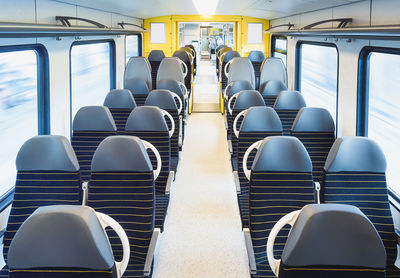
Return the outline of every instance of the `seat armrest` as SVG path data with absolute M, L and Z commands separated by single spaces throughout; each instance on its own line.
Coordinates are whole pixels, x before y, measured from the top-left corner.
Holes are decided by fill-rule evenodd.
M 149 276 L 151 272 L 151 268 L 154 255 L 155 249 L 157 245 L 158 238 L 160 234 L 160 230 L 159 228 L 155 228 L 153 231 L 153 232 L 148 250 L 144 267 L 144 276 Z
M 233 171 L 235 185 L 236 187 L 237 194 L 240 194 L 241 192 L 240 182 L 239 178 L 238 171 Z
M 315 186 L 315 199 L 317 204 L 320 204 L 321 203 L 320 198 L 320 194 L 321 186 L 319 182 L 314 182 Z
M 233 153 L 233 149 L 232 142 L 231 140 L 228 140 L 228 149 L 231 154 Z
M 174 171 L 170 171 L 169 174 L 167 181 L 165 194 L 168 195 L 170 194 L 170 190 L 172 183 L 174 179 L 175 173 Z
M 89 183 L 87 182 L 83 182 L 82 185 L 83 196 L 82 201 L 82 205 L 85 206 L 87 205 L 88 199 L 88 192 L 89 188 L 88 190 Z
M 244 236 L 247 252 L 249 262 L 250 274 L 257 274 L 256 262 L 252 242 L 251 236 L 249 228 L 244 228 L 243 230 Z

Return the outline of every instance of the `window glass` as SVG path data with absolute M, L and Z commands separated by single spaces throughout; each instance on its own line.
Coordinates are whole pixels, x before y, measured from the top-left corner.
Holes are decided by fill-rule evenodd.
M 277 49 L 286 51 L 287 49 L 287 40 L 285 39 L 275 39 L 275 50 L 277 50 Z
M 111 87 L 110 66 L 111 68 L 111 44 L 107 42 L 104 43 L 80 44 L 74 45 L 71 50 L 71 80 L 72 88 L 71 92 L 72 112 L 72 119 L 81 107 L 91 105 L 103 105 L 105 98 Z
M 25 50 L 21 51 L 5 52 L 0 53 L 0 157 L 0 196 L 15 185 L 16 171 L 15 162 L 16 156 L 20 148 L 25 141 L 34 136 L 38 135 L 38 83 L 37 74 L 38 70 L 37 53 L 33 50 Z
M 274 57 L 281 58 L 283 62 L 285 65 L 286 67 L 287 61 L 287 39 L 273 38 L 272 43 L 273 41 L 273 45 L 272 47 L 273 51 L 272 56 Z
M 336 122 L 337 92 L 338 53 L 335 47 L 318 45 L 307 44 L 301 44 L 300 63 L 301 76 L 300 85 L 300 90 L 304 96 L 308 107 L 321 107 L 327 109 L 330 113 Z
M 400 55 L 372 52 L 369 59 L 369 100 L 368 123 L 368 136 L 375 140 L 384 151 L 387 161 L 387 175 L 388 185 L 400 195 L 400 173 L 398 165 L 400 165 L 400 149 L 398 145 L 400 137 L 400 99 L 399 95 L 400 87 Z
M 126 63 L 128 62 L 131 57 L 135 57 L 140 55 L 139 50 L 139 35 L 134 35 L 130 36 L 126 36 L 126 41 L 125 45 L 126 53 Z

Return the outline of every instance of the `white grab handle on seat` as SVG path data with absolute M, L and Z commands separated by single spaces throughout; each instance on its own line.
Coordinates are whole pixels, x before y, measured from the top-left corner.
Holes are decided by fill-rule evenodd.
M 186 62 L 185 64 L 182 60 L 178 59 L 180 62 L 184 67 L 184 72 L 183 70 L 184 77 L 185 79 L 188 73 L 188 68 L 186 64 Z
M 163 115 L 163 116 L 167 116 L 171 122 L 171 130 L 169 130 L 169 137 L 171 138 L 173 135 L 175 131 L 175 123 L 173 117 L 166 111 L 162 109 L 161 110 L 161 111 Z
M 155 154 L 157 161 L 157 166 L 156 170 L 153 170 L 154 178 L 154 180 L 156 180 L 161 172 L 162 162 L 160 155 L 157 149 L 150 143 L 144 140 L 141 140 L 145 147 L 147 151 L 147 149 L 149 149 Z
M 192 66 L 194 62 L 194 57 L 192 53 L 186 52 L 189 56 Z
M 278 277 L 281 260 L 280 259 L 278 260 L 274 258 L 274 254 L 273 251 L 275 240 L 277 236 L 280 231 L 284 226 L 289 225 L 290 225 L 292 228 L 295 223 L 301 211 L 302 210 L 298 210 L 290 213 L 286 215 L 277 222 L 272 229 L 268 237 L 267 245 L 266 250 L 267 248 L 267 256 L 269 264 L 271 269 L 274 273 L 276 277 Z
M 227 100 L 228 100 L 228 96 L 227 94 L 228 90 L 230 90 L 234 83 L 235 82 L 230 82 L 226 87 L 223 94 L 224 95 L 224 99 Z
M 237 128 L 237 124 L 238 120 L 242 117 L 245 117 L 248 111 L 249 110 L 244 110 L 238 114 L 234 120 L 233 125 L 233 130 L 236 137 L 239 138 L 239 132 Z
M 119 262 L 115 262 L 118 273 L 118 277 L 121 277 L 124 273 L 128 265 L 130 257 L 130 246 L 128 237 L 125 232 L 121 225 L 115 220 L 109 216 L 105 214 L 96 211 L 96 215 L 101 225 L 104 230 L 104 232 L 107 227 L 111 227 L 117 234 L 122 244 L 123 254 L 122 260 Z
M 188 99 L 188 91 L 184 83 L 183 83 L 179 81 L 177 81 L 181 89 L 181 91 L 183 91 L 184 98 L 187 99 Z
M 250 180 L 251 171 L 252 170 L 247 168 L 247 161 L 250 154 L 254 149 L 259 150 L 260 147 L 263 141 L 264 140 L 259 140 L 261 141 L 256 142 L 249 147 L 245 153 L 243 158 L 242 165 L 245 175 L 248 180 Z
M 232 110 L 231 105 L 232 101 L 237 99 L 240 93 L 241 92 L 237 93 L 230 98 L 227 105 L 228 111 L 232 116 Z
M 177 94 L 170 91 L 170 92 L 172 95 L 174 99 L 178 99 L 179 106 L 178 107 L 178 114 L 181 114 L 183 108 L 183 104 L 181 99 Z
M 229 78 L 229 75 L 228 77 L 230 70 L 228 72 L 229 67 L 232 63 L 234 59 L 230 60 L 225 66 L 224 71 L 226 77 Z

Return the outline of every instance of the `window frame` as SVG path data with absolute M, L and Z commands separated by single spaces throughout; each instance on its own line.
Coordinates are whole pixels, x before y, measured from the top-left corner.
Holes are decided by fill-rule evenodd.
M 301 61 L 302 59 L 301 46 L 305 44 L 326 47 L 330 47 L 335 48 L 335 49 L 337 53 L 337 69 L 336 73 L 337 77 L 336 92 L 336 117 L 335 121 L 336 129 L 335 127 L 336 132 L 335 132 L 337 136 L 338 123 L 338 119 L 339 95 L 339 79 L 340 59 L 339 50 L 336 44 L 323 42 L 309 41 L 299 40 L 296 45 L 296 49 L 295 72 L 295 90 L 302 92 L 301 91 L 301 74 L 302 68 Z
M 116 88 L 116 45 L 115 40 L 111 39 L 106 39 L 102 40 L 94 40 L 76 41 L 71 44 L 69 51 L 69 74 L 70 96 L 70 134 L 72 138 L 72 126 L 73 122 L 72 111 L 72 59 L 72 49 L 74 46 L 81 45 L 86 45 L 104 43 L 109 43 L 110 45 L 110 74 L 109 72 L 110 80 L 110 91 Z
M 126 62 L 127 55 L 126 57 L 127 50 L 126 48 L 127 44 L 126 46 L 127 37 L 130 36 L 137 36 L 138 38 L 138 57 L 141 57 L 143 54 L 143 48 L 142 41 L 143 37 L 142 34 L 134 34 L 132 35 L 126 35 L 124 41 L 124 45 L 125 53 L 124 51 L 125 60 Z
M 400 48 L 382 47 L 371 46 L 367 46 L 362 48 L 359 55 L 358 64 L 358 76 L 357 109 L 356 132 L 356 136 L 363 136 L 368 137 L 368 127 L 369 105 L 369 96 L 370 65 L 369 61 L 370 55 L 374 52 L 388 54 L 400 55 Z M 388 186 L 389 200 L 390 203 L 396 210 L 400 212 L 400 195 Z M 390 200 L 391 197 L 394 200 Z

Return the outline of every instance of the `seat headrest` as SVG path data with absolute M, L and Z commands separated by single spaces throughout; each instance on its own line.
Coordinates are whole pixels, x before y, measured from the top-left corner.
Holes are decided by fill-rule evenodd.
M 221 55 L 227 52 L 232 51 L 234 50 L 230 47 L 226 47 L 228 46 L 224 47 L 220 50 L 220 55 Z
M 124 85 L 125 88 L 130 90 L 133 95 L 145 95 L 149 93 L 150 91 L 148 85 L 146 81 L 142 79 L 138 79 L 132 78 L 134 79 L 127 80 Z
M 281 91 L 278 96 L 276 100 L 274 105 L 274 109 L 279 110 L 299 110 L 304 107 L 306 107 L 306 103 L 301 93 L 297 91 Z
M 252 171 L 263 172 L 267 171 L 288 172 L 301 172 L 303 173 L 312 172 L 312 162 L 306 149 L 298 138 L 287 136 L 274 136 L 272 137 L 267 137 L 261 145 L 253 162 Z
M 228 76 L 228 83 L 239 80 L 245 80 L 249 81 L 252 86 L 252 89 L 255 89 L 255 75 L 254 68 L 251 62 L 248 58 L 244 57 L 237 57 L 232 60 L 232 62 L 230 66 L 230 70 Z
M 294 122 L 292 127 L 292 131 L 297 132 L 335 132 L 335 124 L 332 117 L 328 111 L 324 108 L 306 107 L 302 107 L 299 111 Z
M 156 106 L 162 108 L 160 109 L 169 110 L 177 110 L 178 108 L 174 98 L 169 90 L 153 90 L 153 91 L 149 93 L 148 97 L 146 98 L 145 105 L 148 106 Z
M 79 109 L 74 118 L 73 123 L 73 131 L 116 131 L 117 129 L 111 113 L 107 107 L 103 106 L 86 106 Z
M 244 110 L 249 108 L 253 106 L 265 106 L 265 104 L 264 100 L 259 92 L 255 90 L 244 90 L 246 91 L 241 91 L 238 96 L 234 105 L 233 110 Z
M 250 52 L 248 57 L 251 62 L 257 62 L 262 63 L 265 59 L 265 57 L 264 52 L 260 51 L 252 51 Z
M 225 56 L 224 57 L 223 62 L 226 63 L 233 59 L 237 57 L 241 57 L 240 56 L 239 52 L 235 51 L 231 51 L 233 50 L 226 52 Z
M 135 79 L 141 79 L 145 81 L 147 85 L 150 90 L 152 89 L 152 79 L 151 72 L 152 72 L 150 63 L 149 62 L 146 57 L 131 57 L 128 62 L 125 69 L 124 80 L 124 84 L 130 83 L 130 80 Z M 124 86 L 125 88 L 129 88 L 130 87 Z
M 11 269 L 58 268 L 82 268 L 94 270 L 110 270 L 114 264 L 114 258 L 109 241 L 93 209 L 85 206 L 76 206 L 60 205 L 58 206 L 47 206 L 39 208 L 23 223 L 15 235 L 10 245 L 8 255 L 8 264 Z
M 20 149 L 17 155 L 16 162 L 16 167 L 18 171 L 57 171 L 76 172 L 80 169 L 78 161 L 74 151 L 69 141 L 64 136 L 52 135 L 44 135 L 42 136 L 37 136 L 30 139 L 25 142 Z
M 216 53 L 220 50 L 228 46 L 224 45 L 219 45 L 218 47 L 217 45 L 215 52 L 216 50 Z
M 384 268 L 386 264 L 386 254 L 384 246 L 379 235 L 370 220 L 357 208 L 353 206 L 338 204 L 314 204 L 305 206 L 302 210 L 289 235 L 282 254 L 282 261 L 285 266 L 350 266 L 380 268 Z
M 110 109 L 133 109 L 136 107 L 136 103 L 134 99 L 130 90 L 124 89 L 120 90 L 113 90 L 108 93 L 106 97 L 104 102 L 104 106 L 108 107 Z
M 338 172 L 361 172 L 384 173 L 386 172 L 386 159 L 382 150 L 376 142 L 366 137 L 356 137 L 350 136 L 336 139 L 328 155 L 324 168 L 325 171 L 329 173 Z
M 270 107 L 263 107 L 252 107 L 248 109 L 246 114 L 243 120 L 240 128 L 240 132 L 283 132 L 282 125 L 280 119 L 278 115 L 274 109 Z
M 287 90 L 287 87 L 282 81 L 278 80 L 269 80 L 271 81 L 267 81 L 264 85 L 263 88 L 260 88 L 260 93 L 261 91 L 262 95 L 269 96 L 278 96 L 281 91 L 283 91 Z
M 190 48 L 195 51 L 195 47 L 193 46 L 194 45 L 188 44 L 184 46 Z
M 180 59 L 184 62 L 186 63 L 190 63 L 191 61 L 189 56 L 187 52 L 183 50 L 178 50 L 174 52 L 173 57 L 176 57 Z
M 168 90 L 176 94 L 181 97 L 184 97 L 184 93 L 181 88 L 177 80 L 161 80 L 158 82 L 157 89 L 162 90 Z
M 149 53 L 148 60 L 151 61 L 157 61 L 161 62 L 165 57 L 165 55 L 163 51 L 161 50 L 153 50 Z
M 270 57 L 266 59 L 265 59 L 261 68 L 260 83 L 261 86 L 268 81 L 273 80 L 278 80 L 285 84 L 286 87 L 288 85 L 286 68 L 283 62 L 280 58 Z
M 227 91 L 227 95 L 229 98 L 237 93 L 241 92 L 239 91 L 250 90 L 254 90 L 252 85 L 249 81 L 245 80 L 236 80 L 235 82 L 234 80 L 232 87 Z
M 91 167 L 91 172 L 121 172 L 125 171 L 132 172 L 149 172 L 153 170 L 153 168 L 145 147 L 139 138 L 134 136 L 110 136 L 101 142 L 96 151 L 93 157 Z
M 184 83 L 184 70 L 180 59 L 176 57 L 167 57 L 169 58 L 164 58 L 160 64 L 157 75 L 157 86 L 160 80 L 167 80 L 169 80 L 168 79 L 180 81 L 180 82 Z
M 169 132 L 168 126 L 160 108 L 155 106 L 142 106 L 137 108 L 133 110 L 128 118 L 125 129 L 127 131 L 164 131 Z

